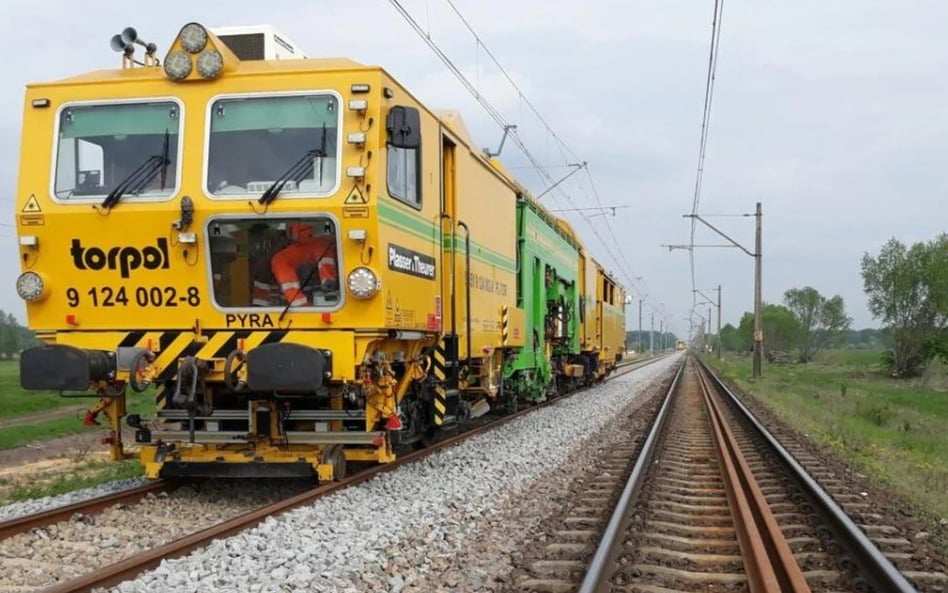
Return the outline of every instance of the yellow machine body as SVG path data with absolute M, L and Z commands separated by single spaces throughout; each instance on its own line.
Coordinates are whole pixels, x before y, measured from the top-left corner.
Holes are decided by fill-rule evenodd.
M 512 177 L 474 145 L 457 113 L 429 111 L 383 69 L 342 59 L 241 60 L 214 34 L 193 22 L 182 29 L 160 66 L 125 67 L 27 86 L 16 203 L 21 269 L 29 322 L 45 345 L 23 355 L 21 374 L 26 388 L 92 392 L 102 400 L 89 413 L 106 412 L 114 458 L 124 456 L 121 425 L 128 398 L 154 397 L 155 417 L 131 419 L 146 475 L 314 475 L 323 480 L 341 477 L 348 461 L 391 462 L 404 447 L 420 443 L 501 395 L 504 357 L 528 344 L 524 310 L 518 307 L 517 199 L 530 199 Z M 623 290 L 583 251 L 580 260 L 585 308 L 584 349 L 597 351 L 612 366 L 624 350 Z M 297 248 L 304 263 L 289 280 L 276 261 Z M 336 289 L 323 271 L 335 269 Z

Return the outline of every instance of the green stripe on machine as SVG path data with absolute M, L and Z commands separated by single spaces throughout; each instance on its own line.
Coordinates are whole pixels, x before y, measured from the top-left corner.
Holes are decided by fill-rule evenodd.
M 437 244 L 440 230 L 435 223 L 419 215 L 407 212 L 380 198 L 379 203 L 379 213 L 384 222 L 417 238 Z M 511 271 L 516 271 L 516 261 L 473 240 L 471 244 L 472 249 L 471 258 Z M 458 251 L 463 253 L 465 243 L 461 237 L 456 237 L 456 247 Z M 446 236 L 443 240 L 443 247 L 451 249 L 451 236 Z

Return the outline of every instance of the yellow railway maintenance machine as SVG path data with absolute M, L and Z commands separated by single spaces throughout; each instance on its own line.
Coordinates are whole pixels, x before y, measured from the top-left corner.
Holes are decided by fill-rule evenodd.
M 500 369 L 506 349 L 524 346 L 524 315 L 515 302 L 515 216 L 495 216 L 501 203 L 514 204 L 518 190 L 469 140 L 460 119 L 427 110 L 383 70 L 342 59 L 284 59 L 301 55 L 292 43 L 271 31 L 215 33 L 196 23 L 184 25 L 163 60 L 129 28 L 113 39 L 113 48 L 122 53 L 123 67 L 27 86 L 17 204 L 21 273 L 16 286 L 43 345 L 23 352 L 20 378 L 24 387 L 100 398 L 86 419 L 106 415 L 113 458 L 123 458 L 121 422 L 133 428 L 146 476 L 315 476 L 321 480 L 340 479 L 348 461 L 391 462 L 399 452 L 487 409 L 501 387 Z M 126 397 L 155 397 L 156 417 L 126 416 Z M 141 63 L 134 56 L 136 44 L 146 48 Z

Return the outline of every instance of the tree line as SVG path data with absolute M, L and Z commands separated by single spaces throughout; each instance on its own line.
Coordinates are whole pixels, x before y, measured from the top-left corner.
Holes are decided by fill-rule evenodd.
M 893 376 L 909 377 L 917 375 L 935 358 L 948 362 L 948 234 L 942 234 L 930 241 L 914 243 L 910 247 L 892 237 L 875 257 L 864 253 L 861 264 L 863 281 L 870 311 L 875 318 L 881 320 L 885 328 L 889 343 L 882 362 Z
M 793 351 L 800 362 L 808 362 L 821 350 L 832 347 L 883 348 L 883 369 L 895 377 L 915 377 L 933 360 L 940 359 L 948 363 L 948 234 L 941 234 L 934 240 L 907 245 L 893 238 L 886 243 L 877 255 L 863 254 L 861 271 L 870 313 L 883 324 L 882 329 L 853 330 L 841 296 L 825 297 L 812 287 L 794 288 L 785 292 L 783 304 L 764 304 L 762 314 L 765 351 Z M 737 328 L 730 324 L 722 327 L 720 337 L 722 348 L 733 351 L 746 351 L 752 349 L 754 318 L 752 312 L 745 312 Z M 717 336 L 711 336 L 711 341 L 716 345 Z
M 828 298 L 811 286 L 785 291 L 783 304 L 764 303 L 762 311 L 762 321 L 765 351 L 793 352 L 799 361 L 805 363 L 811 361 L 818 352 L 827 348 L 844 346 L 850 337 L 851 318 L 846 315 L 843 298 L 838 294 Z M 729 323 L 721 329 L 721 345 L 726 349 L 734 351 L 748 351 L 752 348 L 753 340 L 754 316 L 752 312 L 745 312 L 737 328 Z
M 877 350 L 885 348 L 888 342 L 885 330 L 873 328 L 858 329 L 847 329 L 833 347 L 843 347 L 852 349 Z M 752 344 L 751 339 L 753 327 L 753 318 L 752 314 L 744 313 L 742 331 L 730 324 L 722 327 L 723 348 L 728 351 L 737 352 L 744 350 L 750 351 Z M 787 317 L 780 313 L 776 313 L 772 310 L 781 308 L 778 306 L 771 309 L 771 315 L 764 317 L 771 320 L 775 317 Z M 785 337 L 793 331 L 778 332 L 779 341 L 786 343 Z M 711 340 L 716 348 L 716 336 L 712 335 Z
M 661 333 L 657 331 L 640 331 L 635 330 L 626 332 L 626 348 L 630 350 L 641 351 L 649 350 L 651 338 L 654 350 L 659 350 L 662 346 L 662 339 L 664 335 L 664 343 L 666 348 L 674 348 L 677 342 L 678 338 L 674 333 L 668 332 Z
M 0 358 L 5 359 L 11 359 L 18 355 L 18 353 L 24 349 L 38 344 L 34 333 L 28 329 L 20 325 L 16 318 L 12 314 L 8 314 L 0 310 Z

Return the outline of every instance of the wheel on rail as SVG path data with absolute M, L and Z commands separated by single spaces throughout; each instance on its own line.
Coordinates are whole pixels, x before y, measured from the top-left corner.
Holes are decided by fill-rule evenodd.
M 324 464 L 331 465 L 333 469 L 333 481 L 339 481 L 346 477 L 347 461 L 345 457 L 344 451 L 341 445 L 335 444 L 328 447 L 323 450 L 320 455 L 320 463 Z
M 441 436 L 440 430 L 436 427 L 432 426 L 425 429 L 422 434 L 421 438 L 418 442 L 420 446 L 417 448 L 425 448 L 430 446 L 437 442 Z

